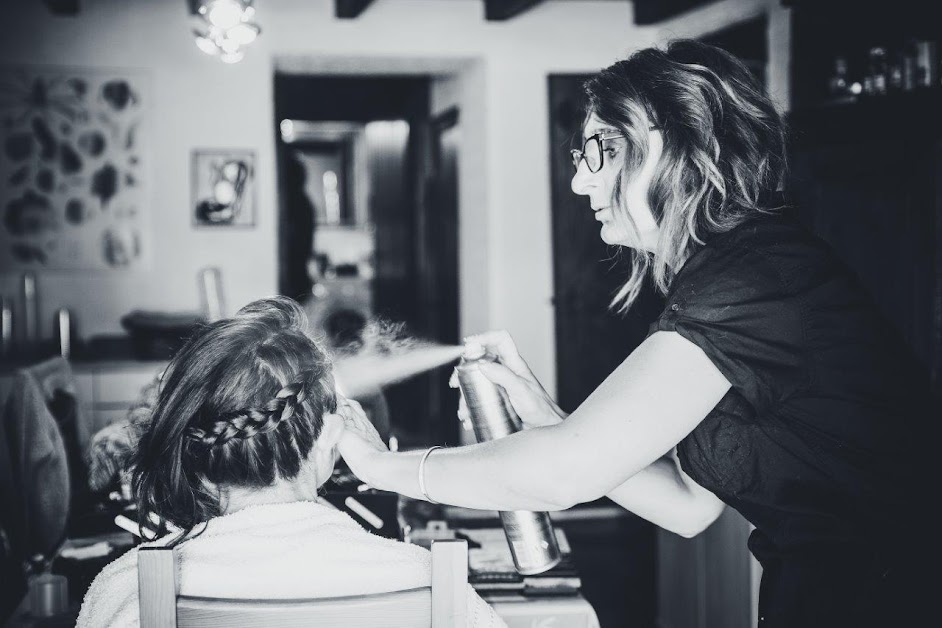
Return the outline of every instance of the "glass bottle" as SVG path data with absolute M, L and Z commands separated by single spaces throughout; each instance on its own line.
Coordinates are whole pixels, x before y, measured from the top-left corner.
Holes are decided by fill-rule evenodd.
M 887 94 L 887 70 L 886 49 L 880 46 L 873 46 L 869 52 L 869 69 L 868 73 L 871 83 L 871 94 L 879 96 Z
M 916 86 L 920 88 L 933 87 L 937 85 L 938 65 L 939 61 L 937 55 L 937 49 L 936 42 L 931 40 L 917 40 L 913 43 L 915 55 L 915 66 Z
M 912 91 L 916 85 L 916 55 L 914 45 L 912 41 L 908 41 L 903 47 L 901 55 L 902 65 L 902 89 L 905 91 Z
M 888 90 L 892 92 L 903 91 L 904 53 L 899 50 L 894 50 L 891 55 L 891 59 L 888 67 L 887 78 Z
M 846 57 L 839 55 L 834 58 L 834 71 L 828 83 L 829 94 L 834 97 L 846 95 L 848 88 L 848 79 L 847 81 L 848 66 Z

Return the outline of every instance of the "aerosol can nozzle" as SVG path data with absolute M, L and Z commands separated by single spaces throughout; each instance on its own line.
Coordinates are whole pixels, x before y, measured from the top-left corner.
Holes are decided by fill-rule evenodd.
M 473 360 L 478 359 L 484 356 L 486 352 L 485 347 L 480 343 L 472 340 L 470 341 L 465 341 L 464 346 L 464 351 L 461 356 L 467 360 Z

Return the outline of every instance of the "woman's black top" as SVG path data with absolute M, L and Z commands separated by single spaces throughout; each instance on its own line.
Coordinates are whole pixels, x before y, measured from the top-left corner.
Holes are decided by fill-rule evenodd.
M 712 239 L 686 262 L 671 286 L 665 309 L 650 331 L 673 330 L 702 349 L 733 387 L 718 405 L 677 447 L 683 471 L 738 511 L 756 527 L 749 540 L 750 549 L 763 566 L 759 626 L 905 626 L 921 619 L 912 562 L 925 550 L 925 534 L 936 535 L 935 526 L 920 516 L 927 499 L 938 491 L 921 492 L 926 473 L 920 467 L 928 452 L 930 423 L 940 418 L 930 410 L 928 378 L 853 276 L 823 243 L 790 219 L 762 215 Z

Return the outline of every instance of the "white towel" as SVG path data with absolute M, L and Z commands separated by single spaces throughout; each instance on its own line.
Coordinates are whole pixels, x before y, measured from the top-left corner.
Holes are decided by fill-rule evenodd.
M 185 595 L 206 597 L 279 599 L 333 597 L 387 592 L 428 586 L 431 580 L 430 553 L 423 548 L 374 535 L 363 529 L 345 513 L 314 502 L 291 503 L 253 506 L 209 521 L 204 533 L 179 545 L 180 592 Z M 98 628 L 104 626 L 139 627 L 138 598 L 137 549 L 133 549 L 104 568 L 86 593 L 76 628 Z M 468 613 L 471 627 L 479 628 L 503 627 L 507 625 L 468 585 Z

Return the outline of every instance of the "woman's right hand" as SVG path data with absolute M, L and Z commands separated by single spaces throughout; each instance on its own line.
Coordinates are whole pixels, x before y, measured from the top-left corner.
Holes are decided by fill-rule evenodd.
M 566 415 L 549 395 L 521 356 L 510 334 L 504 330 L 483 333 L 465 338 L 465 342 L 475 342 L 485 347 L 489 352 L 498 356 L 501 363 L 481 364 L 481 372 L 489 379 L 503 388 L 507 394 L 511 404 L 526 428 L 538 427 L 557 424 L 563 420 Z M 458 417 L 467 428 L 471 419 L 462 394 L 459 400 Z M 458 387 L 456 376 L 452 375 L 451 386 Z
M 344 431 L 338 444 L 339 451 L 344 460 L 356 476 L 365 483 L 370 484 L 372 466 L 371 462 L 378 453 L 388 452 L 388 448 L 383 441 L 358 402 L 338 396 L 337 409 L 336 413 L 344 419 Z

